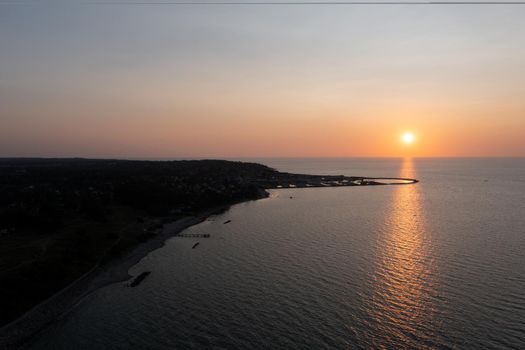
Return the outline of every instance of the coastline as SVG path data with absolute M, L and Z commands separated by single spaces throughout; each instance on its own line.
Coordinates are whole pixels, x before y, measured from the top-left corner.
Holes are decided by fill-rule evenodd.
M 101 288 L 112 284 L 130 280 L 133 276 L 129 275 L 129 270 L 151 252 L 164 246 L 165 242 L 190 227 L 205 221 L 208 217 L 225 212 L 233 205 L 245 202 L 267 198 L 271 189 L 326 187 L 343 187 L 352 186 L 413 184 L 419 181 L 415 179 L 401 178 L 370 178 L 366 177 L 348 178 L 353 180 L 341 183 L 339 179 L 347 179 L 343 176 L 322 176 L 298 175 L 309 180 L 317 177 L 325 182 L 310 184 L 304 183 L 290 184 L 286 187 L 278 186 L 265 186 L 267 190 L 261 191 L 256 198 L 246 198 L 230 203 L 207 209 L 166 224 L 152 237 L 146 241 L 132 248 L 120 256 L 115 257 L 103 264 L 99 263 L 94 266 L 82 276 L 49 298 L 38 304 L 15 320 L 0 328 L 0 349 L 18 349 L 29 343 L 36 336 L 57 320 L 63 317 L 87 296 Z M 404 182 L 381 183 L 373 180 L 400 180 Z M 354 180 L 360 180 L 359 184 L 354 183 Z
M 150 253 L 164 246 L 165 242 L 169 239 L 176 236 L 188 228 L 204 221 L 211 216 L 226 212 L 231 206 L 245 201 L 208 209 L 164 225 L 154 237 L 136 246 L 129 251 L 105 264 L 98 264 L 60 291 L 37 305 L 15 320 L 0 329 L 0 348 L 5 350 L 18 349 L 26 345 L 43 330 L 65 315 L 90 294 L 109 285 L 129 280 L 133 277 L 128 271 Z M 267 191 L 265 195 L 257 199 L 267 198 Z

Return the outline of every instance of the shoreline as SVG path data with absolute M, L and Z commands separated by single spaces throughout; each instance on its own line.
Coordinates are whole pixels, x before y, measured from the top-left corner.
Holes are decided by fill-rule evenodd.
M 129 251 L 105 264 L 97 264 L 83 275 L 49 298 L 38 304 L 15 320 L 0 328 L 0 348 L 6 350 L 22 348 L 49 326 L 64 316 L 81 302 L 86 297 L 100 289 L 113 284 L 127 281 L 133 277 L 128 271 L 150 253 L 164 246 L 167 240 L 176 236 L 190 227 L 203 222 L 209 217 L 226 212 L 233 205 L 249 201 L 245 200 L 235 203 L 211 208 L 166 224 L 159 231 L 154 237 L 136 246 Z M 268 192 L 266 196 L 262 196 L 258 199 L 268 198 Z
M 298 189 L 328 187 L 344 187 L 363 186 L 416 184 L 419 180 L 406 178 L 378 178 L 366 177 L 354 178 L 361 180 L 361 184 L 332 182 L 335 177 L 327 176 L 322 178 L 328 183 L 291 185 L 290 187 L 267 186 L 265 191 L 261 192 L 258 198 L 245 199 L 200 211 L 194 214 L 163 225 L 157 234 L 148 240 L 132 248 L 128 251 L 104 264 L 98 263 L 83 275 L 49 298 L 36 305 L 18 318 L 0 328 L 0 348 L 6 350 L 22 348 L 49 326 L 66 315 L 86 297 L 100 289 L 113 284 L 129 280 L 133 277 L 128 271 L 150 253 L 164 246 L 167 240 L 179 234 L 190 227 L 201 223 L 211 216 L 220 214 L 229 210 L 233 205 L 268 198 L 271 194 L 266 190 Z M 381 183 L 373 180 L 401 180 L 407 182 Z

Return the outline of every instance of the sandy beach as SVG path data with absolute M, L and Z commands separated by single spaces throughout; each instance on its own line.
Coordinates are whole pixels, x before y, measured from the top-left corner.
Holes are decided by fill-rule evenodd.
M 85 297 L 95 291 L 108 285 L 129 280 L 132 276 L 128 272 L 130 268 L 136 264 L 149 253 L 163 246 L 168 239 L 178 234 L 184 230 L 205 220 L 210 216 L 218 214 L 227 210 L 230 206 L 222 206 L 203 211 L 195 215 L 186 217 L 164 225 L 153 238 L 137 246 L 127 253 L 103 265 L 98 264 L 74 282 L 50 298 L 39 304 L 19 318 L 0 329 L 0 348 L 5 350 L 12 349 L 18 349 L 28 342 L 36 335 L 59 318 L 63 317 Z

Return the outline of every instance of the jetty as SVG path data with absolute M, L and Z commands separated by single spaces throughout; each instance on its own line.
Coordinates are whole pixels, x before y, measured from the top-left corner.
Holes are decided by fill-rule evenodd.
M 396 177 L 371 177 L 355 176 L 333 175 L 328 175 L 324 176 L 320 175 L 292 174 L 286 173 L 278 173 L 276 176 L 262 180 L 255 180 L 267 189 L 303 188 L 324 187 L 368 186 L 375 185 L 403 185 L 414 184 L 419 182 L 417 179 Z
M 186 238 L 209 238 L 210 236 L 210 234 L 179 234 L 173 237 Z
M 145 271 L 138 275 L 129 285 L 131 287 L 135 287 L 139 285 L 147 276 L 151 274 L 151 272 L 149 271 Z

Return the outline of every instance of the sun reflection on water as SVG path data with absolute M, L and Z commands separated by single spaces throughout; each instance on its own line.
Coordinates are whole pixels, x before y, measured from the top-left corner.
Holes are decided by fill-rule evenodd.
M 387 348 L 393 346 L 408 346 L 412 343 L 420 348 L 425 341 L 430 342 L 430 337 L 432 326 L 433 301 L 432 292 L 432 265 L 429 238 L 425 231 L 424 211 L 421 205 L 419 185 L 395 186 L 391 206 L 386 216 L 385 230 L 379 237 L 373 272 L 370 281 L 373 293 L 367 303 L 367 311 L 374 334 L 370 334 L 370 341 L 374 348 Z M 403 162 L 400 177 L 416 177 L 416 172 L 412 160 L 407 158 Z

